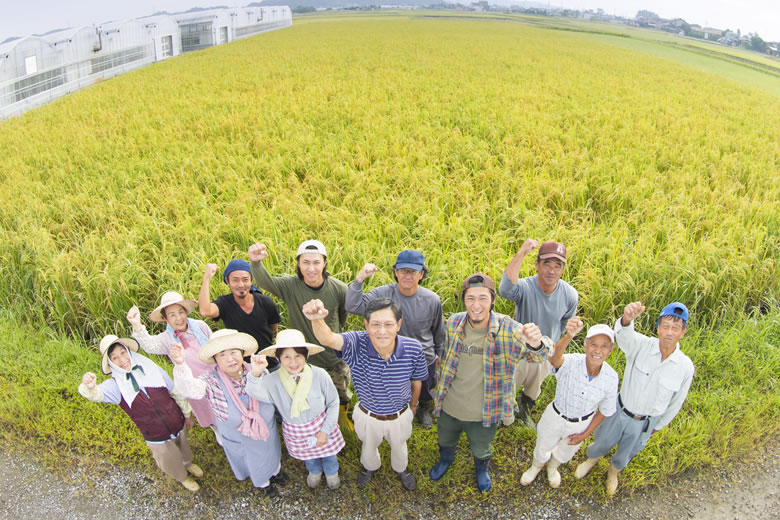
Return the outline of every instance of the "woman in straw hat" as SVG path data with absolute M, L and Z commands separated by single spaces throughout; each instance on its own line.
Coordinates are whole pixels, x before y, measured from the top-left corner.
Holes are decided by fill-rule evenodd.
M 159 468 L 192 492 L 199 491 L 199 484 L 188 475 L 202 477 L 203 471 L 192 462 L 192 456 L 186 432 L 193 424 L 190 404 L 175 391 L 173 382 L 164 370 L 147 358 L 137 353 L 139 344 L 132 338 L 120 338 L 109 334 L 101 340 L 99 348 L 102 356 L 102 369 L 104 374 L 110 374 L 111 378 L 97 385 L 95 373 L 86 372 L 78 389 L 79 393 L 90 401 L 119 404 L 140 430 Z
M 172 346 L 170 356 L 175 365 L 173 372 L 176 387 L 185 397 L 197 399 L 206 397 L 215 415 L 217 429 L 222 439 L 222 446 L 236 478 L 242 480 L 250 477 L 254 486 L 263 490 L 268 497 L 277 496 L 277 491 L 274 484 L 282 485 L 287 481 L 280 464 L 281 448 L 272 405 L 260 402 L 246 393 L 246 386 L 249 367 L 242 358 L 257 352 L 257 342 L 252 336 L 230 329 L 223 329 L 213 333 L 210 340 L 200 349 L 199 360 L 213 366 L 212 370 L 195 378 L 185 360 L 183 349 L 178 345 Z
M 172 345 L 182 345 L 184 358 L 195 378 L 212 370 L 213 365 L 202 362 L 198 357 L 201 348 L 211 338 L 211 330 L 205 322 L 187 317 L 198 306 L 195 300 L 186 300 L 177 292 L 169 291 L 162 295 L 160 305 L 151 312 L 148 318 L 153 323 L 167 323 L 165 331 L 154 336 L 149 335 L 142 323 L 138 307 L 134 306 L 127 312 L 127 319 L 133 330 L 132 334 L 146 353 L 170 356 Z M 217 442 L 221 444 L 221 440 L 215 426 L 216 422 L 209 402 L 205 399 L 190 399 L 191 407 L 199 425 L 205 428 L 210 427 L 215 433 Z
M 328 373 L 323 369 L 309 365 L 307 361 L 309 356 L 321 352 L 324 348 L 306 342 L 302 332 L 291 328 L 278 333 L 276 344 L 266 348 L 251 358 L 251 372 L 247 384 L 247 393 L 260 401 L 274 403 L 283 419 L 282 426 L 284 440 L 290 456 L 296 459 L 303 460 L 308 470 L 307 485 L 311 488 L 317 487 L 324 471 L 328 488 L 333 489 L 339 488 L 338 463 L 337 454 L 345 444 L 338 425 L 339 407 L 338 393 Z M 268 375 L 266 356 L 275 356 L 280 362 L 280 369 Z

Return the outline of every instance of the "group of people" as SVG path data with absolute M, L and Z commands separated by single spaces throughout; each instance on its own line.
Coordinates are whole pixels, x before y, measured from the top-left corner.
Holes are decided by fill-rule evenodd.
M 249 477 L 255 487 L 274 497 L 285 482 L 277 422 L 290 457 L 304 461 L 309 488 L 318 487 L 323 475 L 330 490 L 340 487 L 338 454 L 345 444 L 342 430 L 354 432 L 362 444 L 357 487 L 365 487 L 382 465 L 378 447 L 388 441 L 392 466 L 405 490 L 416 490 L 417 480 L 409 469 L 407 444 L 415 418 L 421 428 L 431 428 L 436 417 L 440 460 L 427 473 L 434 482 L 442 478 L 453 463 L 459 438 L 465 432 L 474 462 L 477 487 L 484 492 L 491 490 L 490 461 L 497 428 L 517 420 L 538 433 L 530 468 L 521 475 L 521 484 L 529 485 L 546 465 L 549 485 L 557 488 L 562 480 L 557 468 L 572 459 L 585 439 L 594 435 L 585 460 L 573 473 L 581 479 L 617 444 L 607 472 L 607 493 L 616 493 L 619 472 L 642 450 L 651 435 L 667 425 L 680 410 L 692 381 L 694 366 L 678 345 L 687 330 L 688 309 L 678 301 L 663 308 L 656 321 L 657 338 L 635 332 L 634 320 L 646 310 L 641 302 L 628 303 L 614 327 L 599 323 L 587 329 L 582 354 L 566 353 L 569 344 L 586 326 L 576 314 L 579 293 L 561 278 L 567 259 L 564 244 L 527 239 L 506 267 L 498 288 L 488 274 L 474 273 L 463 280 L 459 297 L 466 310 L 444 319 L 440 297 L 419 284 L 429 274 L 422 252 L 401 250 L 392 269 L 396 282 L 364 292 L 363 283 L 379 269 L 367 263 L 349 286 L 329 275 L 326 247 L 317 240 L 305 240 L 298 249 L 296 275 L 270 276 L 264 264 L 270 253 L 264 244 L 253 244 L 248 251 L 249 261 L 232 259 L 221 274 L 231 293 L 210 300 L 210 283 L 219 267 L 207 264 L 197 302 L 167 291 L 148 319 L 165 325 L 165 331 L 151 337 L 134 305 L 126 314 L 133 331 L 130 339 L 109 335 L 101 340 L 102 371 L 111 377 L 98 385 L 95 373 L 85 373 L 78 391 L 89 400 L 118 404 L 137 425 L 159 468 L 191 491 L 197 491 L 204 471 L 194 463 L 186 432 L 195 423 L 213 430 L 238 481 Z M 536 426 L 531 415 L 548 373 L 557 379 L 555 394 Z M 617 373 L 606 362 L 616 342 L 627 358 L 621 389 Z M 173 377 L 138 351 L 139 347 L 149 354 L 167 355 L 174 364 Z M 538 247 L 535 276 L 518 278 L 524 258 Z M 498 295 L 515 302 L 514 319 L 493 310 Z M 273 300 L 256 286 L 286 303 L 289 327 L 278 332 L 281 316 Z M 196 307 L 203 316 L 223 321 L 226 328 L 213 332 L 205 322 L 188 317 Z M 348 312 L 363 316 L 363 331 L 344 332 Z M 350 418 L 351 385 L 358 397 Z

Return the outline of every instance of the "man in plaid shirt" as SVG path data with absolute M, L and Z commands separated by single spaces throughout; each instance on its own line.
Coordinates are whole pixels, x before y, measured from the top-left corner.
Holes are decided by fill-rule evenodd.
M 474 460 L 478 488 L 485 493 L 492 485 L 487 465 L 492 455 L 492 443 L 498 424 L 502 419 L 513 415 L 512 400 L 505 399 L 513 391 L 513 374 L 519 359 L 540 364 L 552 355 L 552 342 L 532 323 L 523 325 L 504 315 L 492 312 L 496 297 L 494 281 L 486 274 L 476 273 L 464 279 L 461 296 L 467 312 L 451 315 L 446 326 L 446 339 L 441 363 L 434 415 L 439 416 L 438 433 L 440 460 L 430 471 L 431 480 L 439 480 L 453 462 L 457 443 L 463 431 L 466 432 Z

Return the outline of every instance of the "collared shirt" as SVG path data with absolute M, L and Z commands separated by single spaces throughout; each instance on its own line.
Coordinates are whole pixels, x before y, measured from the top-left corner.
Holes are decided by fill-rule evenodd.
M 550 373 L 556 377 L 557 381 L 555 397 L 555 405 L 559 413 L 569 418 L 579 418 L 592 413 L 597 409 L 606 417 L 613 415 L 616 411 L 619 377 L 615 370 L 605 362 L 602 365 L 599 374 L 591 379 L 588 374 L 585 354 L 574 353 L 565 355 L 561 367 L 557 369 L 550 364 Z
M 634 321 L 624 328 L 619 318 L 615 326 L 616 340 L 619 347 L 626 355 L 626 364 L 620 394 L 624 406 L 634 414 L 661 417 L 654 429 L 658 430 L 669 424 L 679 411 L 688 393 L 694 374 L 694 364 L 681 350 L 679 344 L 671 355 L 662 362 L 659 339 L 645 336 L 634 331 Z
M 342 350 L 335 352 L 351 369 L 353 384 L 361 404 L 370 411 L 382 415 L 389 415 L 397 412 L 410 403 L 411 397 L 411 380 L 422 381 L 428 379 L 428 370 L 422 345 L 416 340 L 402 336 L 396 336 L 396 347 L 387 361 L 376 352 L 367 331 L 341 333 L 344 342 Z
M 540 363 L 548 359 L 552 353 L 553 345 L 548 337 L 543 337 L 542 344 L 538 350 L 527 348 L 522 333 L 522 325 L 503 314 L 491 312 L 488 335 L 483 353 L 483 404 L 482 425 L 488 427 L 513 414 L 512 401 L 505 398 L 512 392 L 514 371 L 519 360 L 524 359 L 529 362 Z M 467 318 L 467 313 L 463 312 L 451 315 L 446 324 L 446 341 L 438 379 L 439 382 L 434 413 L 438 417 L 443 402 L 456 374 L 460 352 L 464 345 L 464 328 Z

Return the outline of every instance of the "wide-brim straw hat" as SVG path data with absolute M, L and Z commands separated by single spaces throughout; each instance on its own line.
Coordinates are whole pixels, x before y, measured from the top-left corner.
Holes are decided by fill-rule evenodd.
M 308 349 L 309 355 L 317 354 L 325 350 L 324 347 L 306 342 L 303 333 L 294 329 L 287 329 L 278 333 L 276 340 L 276 344 L 265 348 L 258 353 L 263 355 L 276 357 L 276 353 L 277 349 L 297 347 L 304 347 Z
M 107 335 L 102 338 L 99 345 L 99 350 L 102 356 L 101 368 L 104 374 L 111 374 L 111 369 L 108 363 L 108 351 L 111 346 L 118 343 L 126 347 L 133 352 L 137 352 L 139 348 L 138 342 L 133 338 L 120 338 L 115 335 Z
M 222 329 L 213 333 L 210 339 L 201 349 L 198 355 L 199 360 L 205 363 L 212 364 L 216 363 L 214 356 L 220 352 L 233 349 L 241 349 L 244 353 L 244 357 L 249 356 L 257 351 L 258 347 L 257 341 L 251 335 L 231 329 Z
M 168 291 L 162 295 L 160 305 L 149 314 L 149 320 L 157 323 L 166 321 L 161 312 L 161 310 L 171 305 L 177 304 L 183 307 L 186 311 L 188 315 L 196 308 L 198 304 L 195 300 L 185 300 L 181 294 L 173 291 Z

